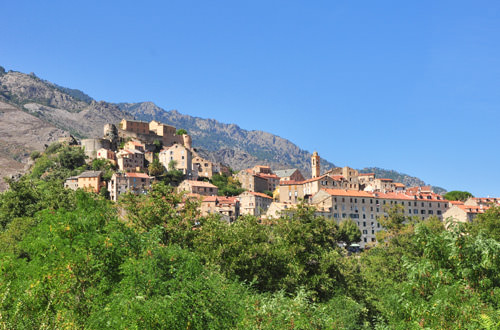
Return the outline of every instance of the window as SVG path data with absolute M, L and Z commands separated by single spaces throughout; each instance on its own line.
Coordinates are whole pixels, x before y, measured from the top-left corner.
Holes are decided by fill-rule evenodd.
M 363 227 L 366 227 L 366 222 L 364 220 L 363 224 Z
M 440 211 L 439 209 L 437 212 L 437 215 L 441 215 L 442 213 L 441 209 Z
M 363 230 L 362 232 L 365 236 L 367 234 L 367 230 Z
M 425 210 L 422 209 L 421 212 L 421 214 L 425 214 Z

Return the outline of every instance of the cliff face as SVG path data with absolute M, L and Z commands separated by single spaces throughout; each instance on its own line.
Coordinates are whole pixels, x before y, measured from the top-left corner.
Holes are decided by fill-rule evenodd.
M 0 102 L 0 192 L 6 188 L 5 182 L 1 179 L 22 173 L 26 170 L 29 163 L 29 156 L 32 151 L 43 151 L 45 146 L 57 140 L 58 138 L 67 134 L 66 132 L 40 119 L 20 110 L 12 105 Z
M 117 123 L 123 118 L 134 118 L 129 113 L 121 110 L 114 104 L 105 102 L 96 102 L 80 91 L 64 88 L 40 79 L 35 76 L 12 71 L 0 75 L 0 100 L 9 103 L 30 114 L 54 125 L 79 137 L 101 137 L 104 123 Z

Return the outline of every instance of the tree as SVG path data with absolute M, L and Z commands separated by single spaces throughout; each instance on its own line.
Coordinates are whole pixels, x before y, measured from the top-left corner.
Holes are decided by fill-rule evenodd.
M 345 242 L 348 246 L 352 243 L 360 242 L 361 238 L 361 232 L 358 226 L 353 220 L 349 219 L 348 220 L 342 221 L 339 225 L 339 240 Z
M 159 160 L 155 158 L 149 165 L 148 167 L 149 175 L 152 176 L 159 176 L 163 174 L 164 174 L 165 170 L 164 166 L 160 162 Z
M 172 160 L 169 161 L 168 166 L 168 170 L 171 171 L 176 170 L 177 163 L 178 163 L 177 161 L 172 159 Z
M 465 191 L 449 191 L 451 192 L 447 192 L 443 197 L 446 199 L 450 201 L 465 201 L 469 198 L 474 196 L 469 192 Z
M 177 135 L 183 135 L 187 134 L 187 131 L 184 129 L 178 129 L 176 132 Z

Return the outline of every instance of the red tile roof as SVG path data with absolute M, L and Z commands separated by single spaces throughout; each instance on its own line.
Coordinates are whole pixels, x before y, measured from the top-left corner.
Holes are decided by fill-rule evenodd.
M 137 178 L 151 178 L 150 176 L 144 173 L 136 173 L 132 172 L 128 172 L 124 174 L 128 177 Z
M 479 206 L 461 205 L 457 205 L 457 207 L 458 207 L 467 213 L 475 213 L 473 214 L 483 213 L 490 208 L 487 206 Z
M 358 177 L 359 176 L 375 176 L 375 173 L 359 173 Z
M 189 180 L 185 180 L 188 184 L 192 186 L 203 187 L 213 188 L 217 188 L 216 186 L 208 182 L 203 181 Z
M 271 199 L 273 198 L 263 193 L 257 192 L 253 192 L 249 191 L 250 194 L 261 197 Z

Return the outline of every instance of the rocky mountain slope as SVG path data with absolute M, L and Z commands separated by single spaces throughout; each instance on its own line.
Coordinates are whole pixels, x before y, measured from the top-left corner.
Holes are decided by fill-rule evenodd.
M 72 134 L 79 137 L 100 137 L 103 133 L 103 124 L 118 122 L 123 118 L 134 118 L 130 114 L 119 109 L 116 105 L 102 101 L 98 102 L 92 100 L 82 92 L 78 93 L 73 90 L 64 88 L 40 79 L 33 74 L 28 75 L 18 72 L 11 71 L 7 73 L 0 69 L 0 101 L 6 102 L 15 105 L 21 109 Z
M 278 169 L 293 167 L 301 169 L 306 176 L 310 171 L 310 153 L 300 148 L 288 140 L 267 132 L 245 130 L 234 124 L 225 124 L 213 119 L 206 119 L 182 114 L 175 110 L 167 111 L 150 102 L 141 103 L 122 103 L 117 105 L 122 109 L 129 112 L 139 119 L 144 121 L 157 120 L 177 127 L 186 129 L 192 137 L 194 146 L 201 148 L 211 153 L 214 159 L 229 164 L 233 169 L 238 170 L 258 164 L 266 164 Z M 322 164 L 322 169 L 334 168 L 334 164 L 324 160 Z
M 6 188 L 5 183 L 1 178 L 8 177 L 24 172 L 29 163 L 29 156 L 31 152 L 44 150 L 45 146 L 57 140 L 58 137 L 67 135 L 66 132 L 40 119 L 20 110 L 12 105 L 0 101 L 0 192 Z

